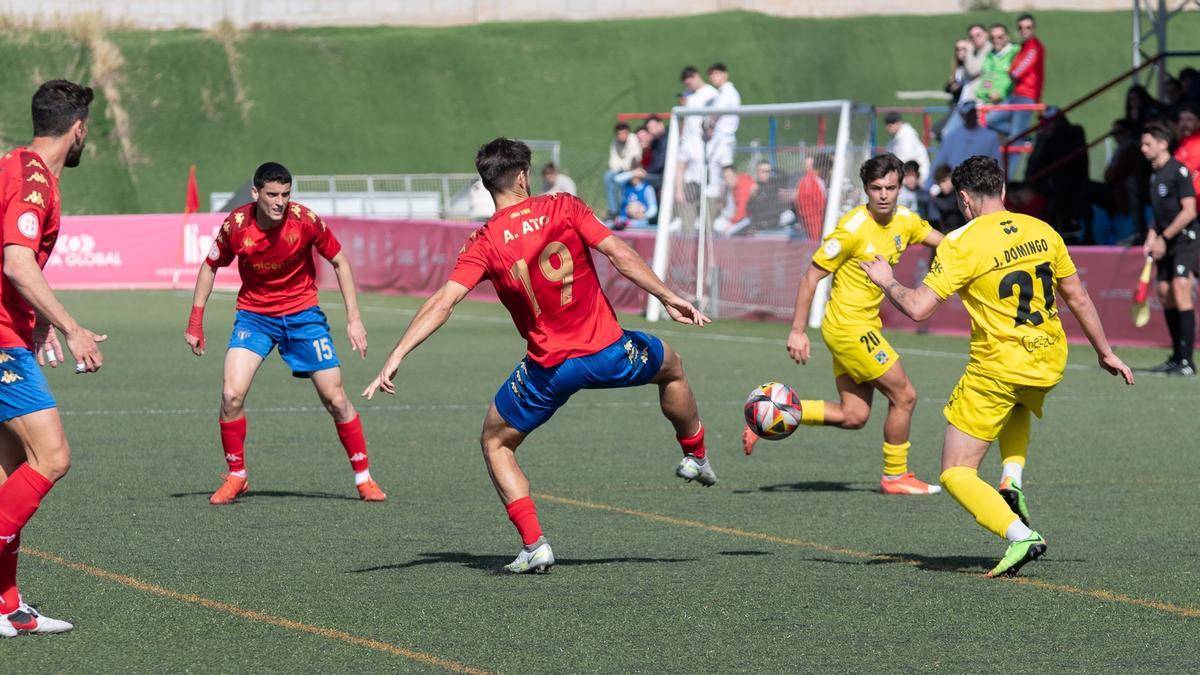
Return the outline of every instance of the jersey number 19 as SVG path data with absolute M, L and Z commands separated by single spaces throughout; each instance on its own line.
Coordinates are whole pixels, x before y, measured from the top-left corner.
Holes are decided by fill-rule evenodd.
M 550 241 L 543 249 L 538 257 L 538 267 L 543 277 L 549 281 L 563 283 L 560 294 L 560 306 L 565 306 L 572 301 L 573 270 L 573 259 L 566 245 L 558 241 Z M 521 282 L 530 300 L 535 316 L 541 315 L 541 309 L 533 290 L 529 267 L 525 259 L 518 259 L 509 271 L 512 277 Z M 551 260 L 552 256 L 558 256 L 559 262 L 558 268 L 552 265 Z

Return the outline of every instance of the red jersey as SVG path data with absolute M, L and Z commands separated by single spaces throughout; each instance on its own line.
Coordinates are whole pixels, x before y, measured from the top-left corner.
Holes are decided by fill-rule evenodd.
M 313 248 L 328 261 L 341 251 L 340 244 L 319 216 L 311 210 L 296 202 L 290 202 L 281 225 L 265 230 L 261 229 L 256 222 L 256 202 L 235 209 L 223 223 L 206 261 L 214 270 L 229 265 L 236 256 L 242 281 L 236 308 L 270 316 L 280 316 L 297 312 L 317 305 L 316 269 L 312 253 Z
M 0 157 L 0 207 L 2 248 L 11 245 L 23 246 L 34 250 L 38 265 L 44 268 L 57 240 L 60 223 L 60 204 L 57 179 L 46 167 L 40 156 L 31 150 L 21 146 Z M 33 349 L 32 335 L 36 314 L 5 276 L 0 286 L 0 347 L 8 348 L 19 347 Z M 0 272 L 2 272 L 2 256 L 0 256 Z
M 593 354 L 616 342 L 624 333 L 601 286 L 589 251 L 612 234 L 581 199 L 563 192 L 529 199 L 496 212 L 485 225 L 473 233 L 461 252 L 449 279 L 471 289 L 486 277 L 494 284 L 499 298 L 510 313 L 520 335 L 526 339 L 529 358 L 540 365 L 551 368 L 569 358 Z
M 1190 171 L 1194 189 L 1200 196 L 1200 133 L 1196 133 L 1181 140 L 1173 157 Z
M 1043 44 L 1035 37 L 1031 37 L 1024 41 L 1010 68 L 1010 75 L 1013 81 L 1014 87 L 1012 91 L 1012 96 L 1022 96 L 1041 102 L 1044 82 L 1044 70 L 1045 50 Z

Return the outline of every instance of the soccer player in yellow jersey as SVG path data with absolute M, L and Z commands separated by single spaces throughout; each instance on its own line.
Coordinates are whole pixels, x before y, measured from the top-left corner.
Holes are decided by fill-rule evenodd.
M 819 281 L 833 274 L 831 295 L 825 309 L 820 333 L 833 356 L 833 370 L 840 401 L 805 400 L 801 402 L 802 423 L 860 430 L 869 418 L 875 388 L 885 395 L 890 403 L 884 426 L 882 493 L 904 495 L 930 495 L 942 490 L 917 479 L 907 466 L 911 420 L 918 395 L 899 361 L 899 356 L 882 335 L 879 309 L 883 296 L 857 264 L 881 255 L 893 265 L 910 244 L 923 244 L 932 248 L 940 243 L 943 235 L 907 208 L 896 206 L 904 164 L 893 154 L 882 154 L 865 161 L 859 172 L 867 197 L 867 203 L 848 212 L 812 257 L 812 264 L 799 284 L 792 327 L 787 342 L 788 354 L 801 365 L 810 359 L 811 347 L 806 331 L 810 307 Z M 748 427 L 743 432 L 743 452 L 750 454 L 758 438 Z
M 957 292 L 971 317 L 972 327 L 969 362 L 943 411 L 948 422 L 943 445 L 941 484 L 983 527 L 1011 542 L 1004 556 L 987 576 L 1011 575 L 1046 551 L 1046 539 L 1030 529 L 1018 472 L 1008 491 L 1021 499 L 1014 504 L 978 477 L 978 468 L 993 440 L 1000 438 L 1004 463 L 1023 463 L 1030 431 L 1030 413 L 1041 417 L 1044 397 L 1062 379 L 1067 359 L 1067 344 L 1055 301 L 1056 288 L 1097 354 L 1101 368 L 1133 385 L 1131 370 L 1111 351 L 1096 311 L 1059 234 L 1039 219 L 1004 210 L 1004 173 L 994 159 L 974 155 L 954 170 L 952 180 L 960 208 L 969 222 L 945 236 L 922 286 L 910 290 L 896 281 L 885 258 L 860 263 L 870 278 L 902 312 L 918 322 L 930 317 L 944 299 Z

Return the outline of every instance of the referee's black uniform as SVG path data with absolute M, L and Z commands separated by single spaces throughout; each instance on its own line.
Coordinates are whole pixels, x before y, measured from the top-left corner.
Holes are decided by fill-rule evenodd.
M 1150 177 L 1150 198 L 1155 230 L 1161 235 L 1182 210 L 1181 199 L 1196 196 L 1189 169 L 1172 157 L 1163 166 L 1153 170 Z M 1157 278 L 1159 282 L 1169 282 L 1178 277 L 1195 277 L 1200 263 L 1200 245 L 1197 241 L 1198 222 L 1194 220 L 1169 240 L 1165 240 L 1166 247 L 1164 256 L 1157 261 Z M 1195 311 L 1164 307 L 1164 313 L 1172 341 L 1173 354 L 1168 363 L 1174 362 L 1178 368 L 1187 367 L 1192 371 L 1177 374 L 1194 374 L 1193 352 L 1195 337 Z M 1165 372 L 1171 373 L 1172 369 L 1166 367 Z

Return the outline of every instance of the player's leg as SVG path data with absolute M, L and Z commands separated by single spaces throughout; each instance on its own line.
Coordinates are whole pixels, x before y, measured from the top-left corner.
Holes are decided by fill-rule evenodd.
M 1156 291 L 1163 310 L 1164 319 L 1168 329 L 1172 350 L 1170 356 L 1162 363 L 1149 369 L 1152 372 L 1166 372 L 1174 368 L 1179 359 L 1178 348 L 1180 341 L 1180 313 L 1175 304 L 1175 298 L 1172 287 L 1172 280 L 1174 276 L 1174 268 L 1169 259 L 1164 258 L 1158 261 L 1156 267 L 1157 278 Z
M 882 449 L 884 464 L 881 480 L 881 491 L 886 494 L 909 495 L 926 495 L 941 493 L 941 488 L 936 485 L 930 485 L 916 478 L 913 472 L 909 471 L 907 459 L 911 444 L 909 440 L 912 417 L 917 400 L 917 392 L 897 357 L 880 377 L 872 381 L 872 385 L 887 397 L 889 405 L 884 425 L 884 439 Z
M 602 377 L 588 383 L 588 387 L 638 386 L 647 383 L 658 385 L 661 411 L 672 425 L 683 456 L 675 470 L 676 475 L 689 482 L 695 480 L 708 488 L 718 481 L 707 456 L 704 428 L 700 418 L 694 394 L 683 367 L 682 357 L 668 344 L 655 336 L 637 331 L 625 331 L 625 338 L 603 352 L 588 358 L 605 364 L 614 363 L 614 368 L 600 370 Z
M 1168 371 L 1168 374 L 1189 376 L 1195 375 L 1194 350 L 1196 324 L 1194 307 L 1192 298 L 1193 286 L 1193 273 L 1186 264 L 1181 263 L 1176 270 L 1177 274 L 1171 281 L 1171 293 L 1178 323 L 1178 336 L 1175 346 L 1178 368 Z M 1191 258 L 1195 258 L 1197 249 L 1193 246 L 1185 246 Z M 1193 259 L 1192 265 L 1196 266 Z
M 1031 428 L 1031 412 L 1025 405 L 1017 405 L 1013 410 L 1008 420 L 1000 430 L 998 438 L 1002 464 L 1002 474 L 998 491 L 1012 509 L 1026 525 L 1030 525 L 1029 511 L 1023 491 L 1023 470 L 1025 466 Z
M 530 490 L 528 479 L 516 461 L 515 452 L 527 434 L 514 428 L 500 415 L 494 402 L 485 417 L 480 443 L 488 473 L 511 522 L 517 530 L 522 541 L 522 548 L 517 557 L 503 569 L 511 573 L 548 572 L 555 562 L 554 554 L 542 531 Z
M 249 490 L 245 465 L 245 441 L 247 434 L 247 422 L 244 410 L 244 405 L 254 377 L 264 359 L 263 355 L 244 347 L 230 347 L 225 356 L 219 424 L 222 449 L 229 471 L 223 478 L 222 484 L 210 498 L 210 503 L 216 505 L 230 504 Z
M 322 403 L 333 419 L 338 437 L 345 450 L 353 472 L 355 484 L 363 501 L 385 501 L 386 495 L 372 478 L 370 473 L 367 443 L 362 427 L 361 418 L 344 391 L 340 366 L 311 372 L 311 378 Z

